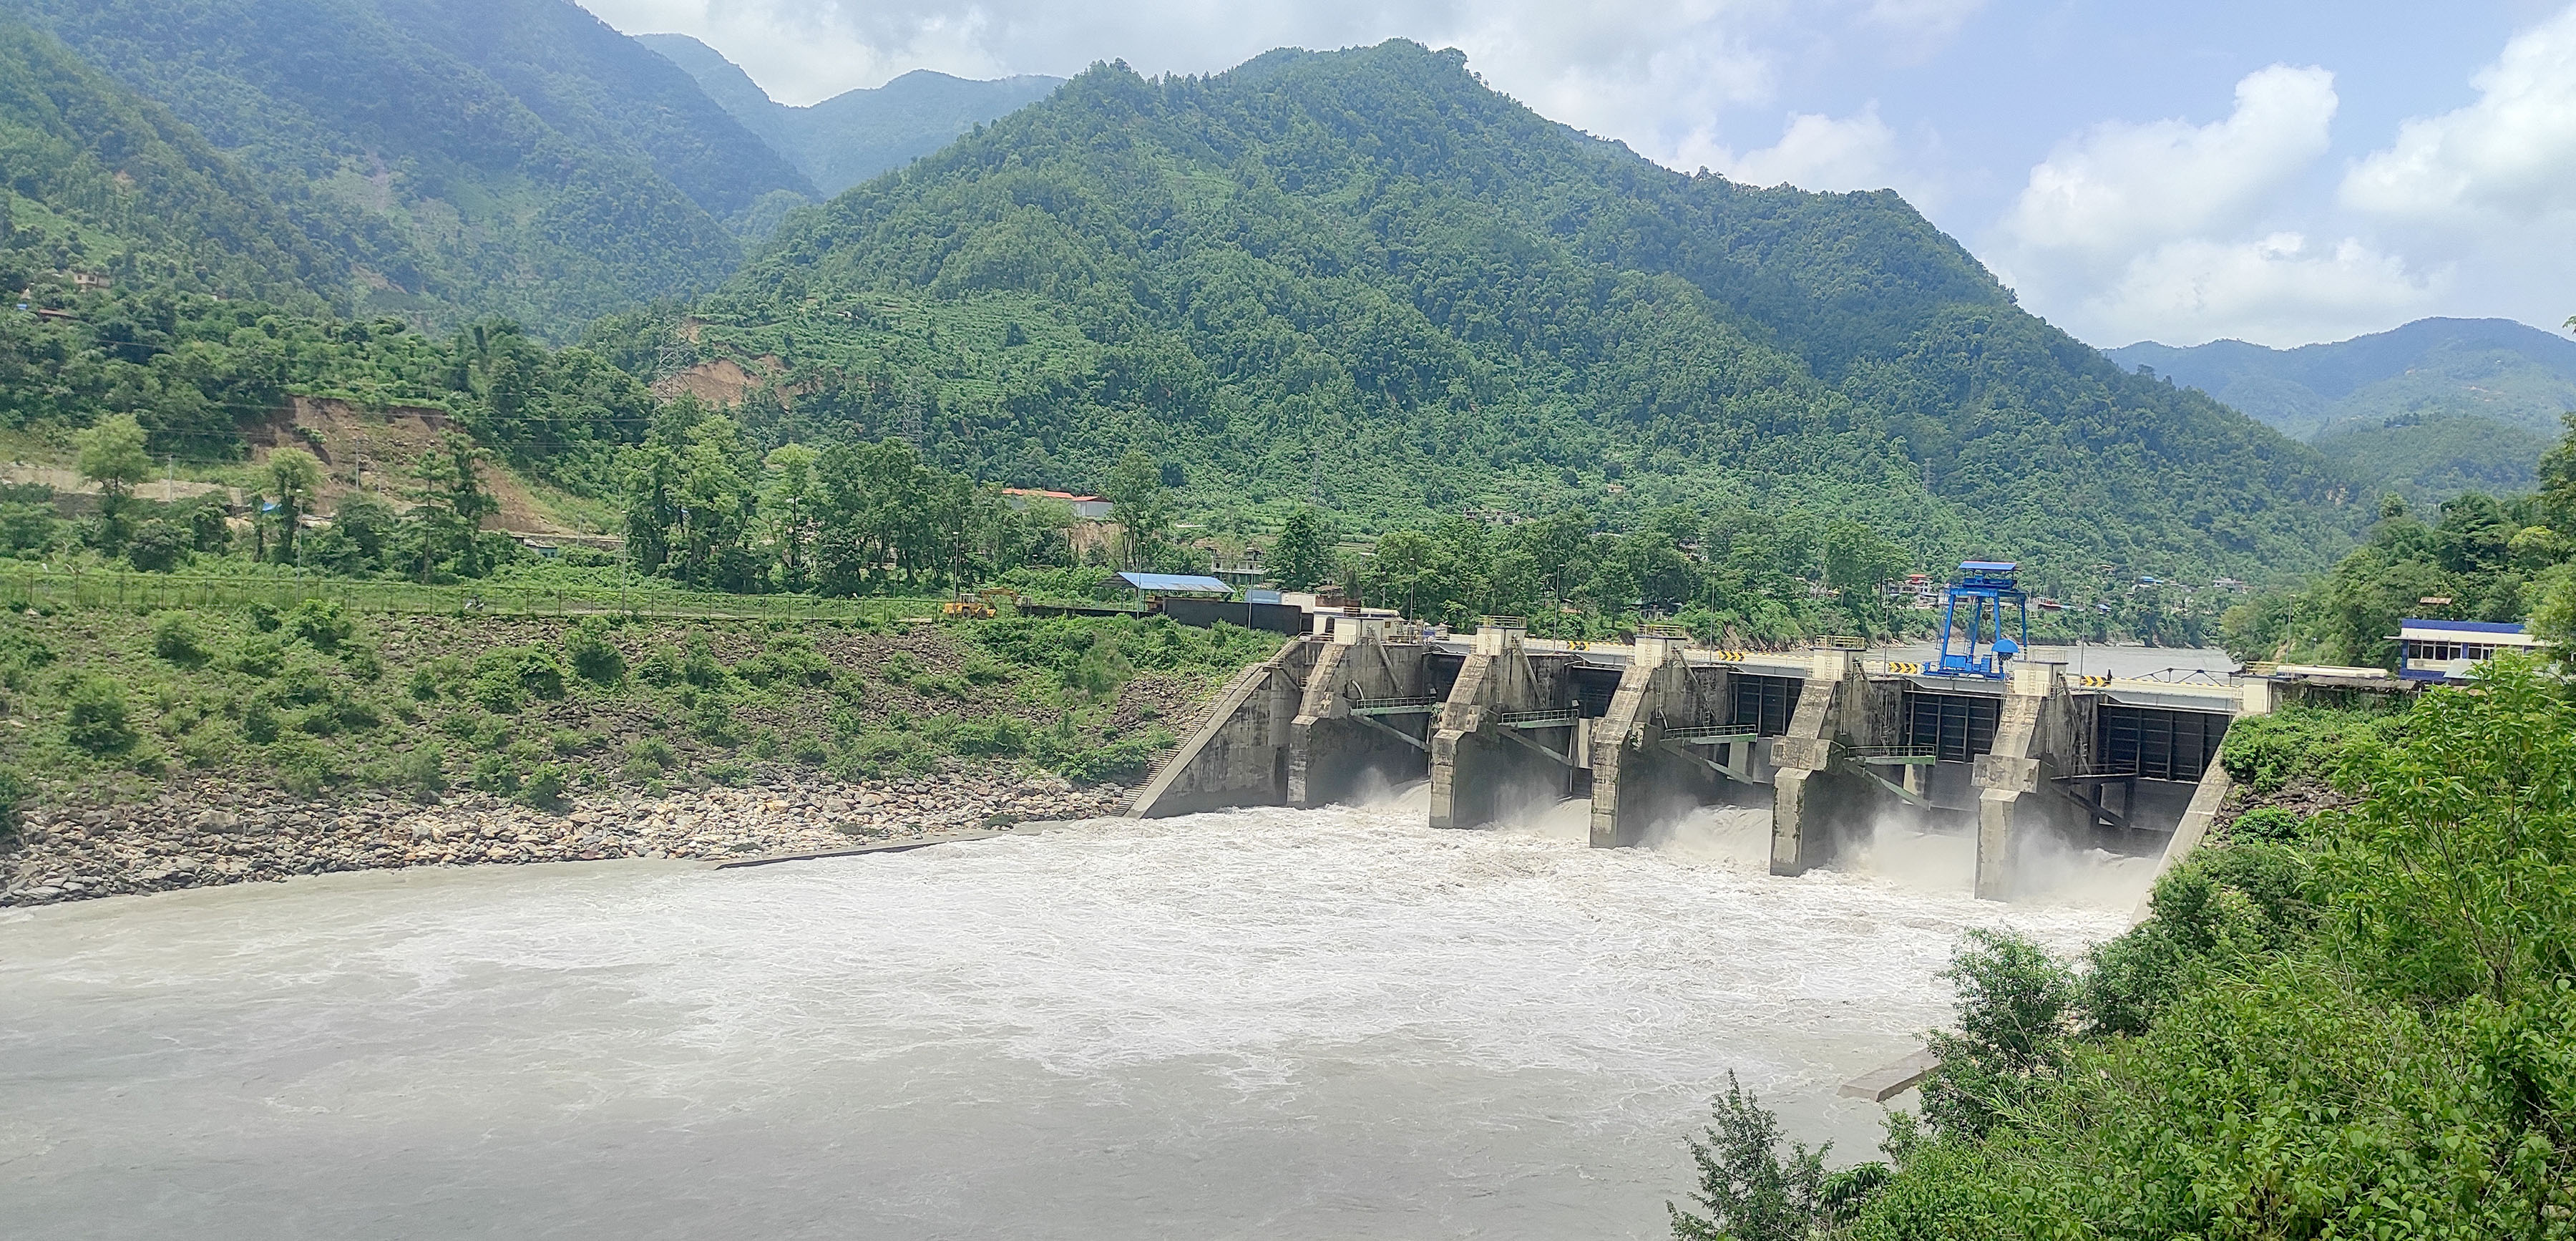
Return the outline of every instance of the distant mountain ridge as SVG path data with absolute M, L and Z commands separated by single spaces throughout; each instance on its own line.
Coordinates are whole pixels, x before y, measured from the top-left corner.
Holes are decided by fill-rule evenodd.
M 968 80 L 928 70 L 914 70 L 874 89 L 854 89 L 804 108 L 775 102 L 745 71 L 711 47 L 688 35 L 648 33 L 632 36 L 692 75 L 709 97 L 792 161 L 827 197 L 932 152 L 981 123 L 992 121 L 1053 92 L 1064 80 L 1039 74 L 991 80 Z
M 727 225 L 813 194 L 812 183 L 666 61 L 565 0 L 0 0 L 0 12 L 46 30 L 125 87 L 158 102 L 259 179 L 307 237 L 348 263 L 348 284 L 324 293 L 351 310 L 449 321 L 498 312 L 560 337 L 591 317 L 648 299 L 685 296 L 719 283 L 741 260 L 742 246 Z
M 2411 498 L 2437 500 L 2468 489 L 2513 491 L 2531 486 L 2538 456 L 2561 433 L 2560 414 L 2576 409 L 2576 342 L 2512 320 L 2427 318 L 2382 333 L 2283 350 L 2228 339 L 2183 349 L 2147 341 L 2104 352 L 2124 367 L 2146 366 L 2179 384 L 2197 388 L 2396 487 Z
M 2352 479 L 2316 454 L 2202 395 L 2132 375 L 2028 313 L 1964 250 L 1893 193 L 1813 194 L 1677 173 L 1540 116 L 1479 83 L 1459 55 L 1400 41 L 1339 52 L 1275 51 L 1211 77 L 1143 78 L 1118 65 L 1094 67 L 1039 103 L 789 221 L 725 291 L 700 303 L 688 337 L 622 348 L 731 357 L 771 385 L 744 405 L 745 426 L 763 435 L 906 435 L 950 468 L 1015 484 L 1099 488 L 1124 452 L 1149 452 L 1197 504 L 1276 513 L 1317 497 L 1368 529 L 1476 508 L 1532 516 L 1578 506 L 1629 523 L 1669 503 L 1781 519 L 1784 539 L 1821 521 L 1859 518 L 1901 534 L 1926 554 L 2025 555 L 2045 582 L 2109 565 L 2145 572 L 2271 577 L 2326 563 L 2361 518 Z

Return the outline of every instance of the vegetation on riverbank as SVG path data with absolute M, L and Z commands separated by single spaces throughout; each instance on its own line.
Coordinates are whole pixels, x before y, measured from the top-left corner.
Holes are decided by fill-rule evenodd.
M 1933 1039 L 1942 1064 L 1924 1086 L 1922 1116 L 1892 1118 L 1879 1185 L 1858 1205 L 1828 1205 L 1799 1151 L 1783 1162 L 1767 1135 L 1735 1124 L 1701 1169 L 1723 1189 L 1773 1185 L 1795 1209 L 1739 1209 L 1726 1194 L 1701 1194 L 1736 1238 L 1979 1238 L 2358 1237 L 2561 1238 L 2576 1236 L 2576 706 L 2562 685 L 2525 661 L 2502 660 L 2472 689 L 2434 689 L 2401 715 L 2306 714 L 2230 734 L 2224 760 L 2255 792 L 2218 839 L 2157 883 L 2150 919 L 2070 965 L 2010 935 L 1984 936 L 1958 958 L 1958 1029 Z M 2322 782 L 2343 796 L 2329 809 L 2274 794 Z
M 78 804 L 144 796 L 164 777 L 188 770 L 321 798 L 351 788 L 394 789 L 427 799 L 461 785 L 546 808 L 579 791 L 739 783 L 789 768 L 849 781 L 971 762 L 1045 769 L 1085 783 L 1132 779 L 1171 738 L 1174 719 L 1232 671 L 1275 650 L 1277 638 L 1230 627 L 1192 630 L 1159 618 L 997 619 L 930 626 L 869 621 L 800 623 L 358 614 L 329 599 L 312 599 L 283 611 L 261 604 L 234 611 L 89 609 L 0 617 L 1 770 L 17 800 Z

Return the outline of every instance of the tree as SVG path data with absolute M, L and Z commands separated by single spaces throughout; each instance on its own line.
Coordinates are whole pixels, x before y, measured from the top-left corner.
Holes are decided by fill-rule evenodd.
M 1334 570 L 1329 539 L 1320 516 L 1313 508 L 1302 506 L 1288 517 L 1267 564 L 1273 578 L 1284 590 L 1311 591 L 1328 581 Z
M 412 491 L 424 526 L 420 568 L 421 579 L 426 581 L 436 564 L 452 562 L 459 577 L 480 577 L 489 569 L 479 535 L 483 521 L 499 511 L 499 501 L 483 486 L 478 469 L 489 455 L 465 435 L 450 433 L 443 437 L 439 450 L 423 457 L 412 470 L 418 486 Z
M 125 511 L 134 486 L 149 476 L 152 464 L 145 450 L 145 433 L 132 414 L 119 414 L 104 419 L 74 436 L 77 469 L 83 477 L 99 485 L 102 544 L 111 549 L 121 546 L 125 539 Z
M 1944 1132 L 1980 1136 L 2027 1100 L 2039 1086 L 2061 1074 L 2068 1060 L 2069 1019 L 2077 994 L 2075 975 L 2037 943 L 2016 933 L 1975 929 L 1944 975 L 1956 985 L 1957 1032 L 1935 1031 L 1930 1038 L 1931 1049 L 1941 1063 L 1923 1085 L 1923 1117 Z
M 1112 470 L 1102 494 L 1112 502 L 1112 514 L 1121 529 L 1121 560 L 1128 568 L 1150 565 L 1167 534 L 1171 518 L 1168 496 L 1158 467 L 1142 450 L 1130 450 Z
M 770 482 L 761 504 L 761 515 L 778 564 L 780 587 L 798 593 L 811 586 L 810 550 L 815 540 L 817 491 L 814 469 L 820 455 L 801 444 L 789 443 L 772 450 L 765 459 Z
M 1819 1227 L 1849 1222 L 1866 1194 L 1887 1179 L 1886 1167 L 1869 1163 L 1838 1173 L 1826 1173 L 1823 1163 L 1832 1143 L 1813 1149 L 1793 1143 L 1786 1161 L 1778 1154 L 1782 1136 L 1775 1116 L 1729 1072 L 1726 1092 L 1713 1100 L 1712 1123 L 1701 1138 L 1687 1138 L 1700 1181 L 1691 1198 L 1707 1215 L 1689 1213 L 1667 1202 L 1668 1215 L 1676 1241 L 1807 1241 Z
M 281 563 L 295 564 L 297 535 L 301 517 L 312 511 L 324 479 L 322 464 L 308 451 L 298 448 L 285 448 L 271 454 L 264 475 L 275 512 L 278 533 L 274 559 Z

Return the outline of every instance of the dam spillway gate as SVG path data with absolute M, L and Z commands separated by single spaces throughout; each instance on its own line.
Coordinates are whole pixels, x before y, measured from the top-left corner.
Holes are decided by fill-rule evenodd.
M 1974 834 L 1978 896 L 2008 899 L 2032 849 L 2156 850 L 2212 794 L 2217 746 L 2235 715 L 2270 709 L 2266 687 L 2067 677 L 2060 665 L 2021 663 L 2000 679 L 1931 676 L 1904 665 L 1870 665 L 1854 651 L 1718 652 L 1650 634 L 1625 645 L 1554 642 L 1490 624 L 1465 638 L 1436 637 L 1382 617 L 1327 616 L 1328 632 L 1296 639 L 1230 684 L 1201 728 L 1139 789 L 1130 813 L 1153 818 L 1242 805 L 1322 806 L 1427 778 L 1431 827 L 1480 828 L 1568 797 L 1591 796 L 1590 844 L 1604 848 L 1642 844 L 1703 806 L 1766 805 L 1772 813 L 1770 870 L 1786 876 L 1833 864 L 1889 824 Z

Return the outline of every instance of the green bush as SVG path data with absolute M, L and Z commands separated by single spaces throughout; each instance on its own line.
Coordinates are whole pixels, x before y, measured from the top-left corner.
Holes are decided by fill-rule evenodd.
M 340 601 L 316 598 L 304 600 L 281 618 L 281 627 L 288 634 L 321 651 L 333 651 L 354 635 L 356 626 Z
M 169 611 L 158 614 L 153 620 L 151 642 L 155 657 L 176 666 L 192 669 L 203 667 L 212 660 L 212 652 L 196 619 L 188 613 Z
M 274 606 L 264 601 L 253 601 L 245 607 L 245 613 L 256 632 L 269 633 L 277 631 L 281 624 L 281 614 Z
M 603 618 L 583 617 L 565 637 L 565 654 L 574 674 L 597 685 L 612 686 L 623 681 L 627 672 L 623 653 L 609 639 L 609 627 Z
M 492 794 L 506 796 L 515 794 L 523 782 L 523 772 L 507 755 L 486 753 L 476 757 L 470 768 L 470 783 L 474 788 Z
M 750 772 L 745 764 L 731 760 L 720 760 L 705 765 L 703 771 L 709 781 L 721 785 L 739 787 L 747 782 Z
M 373 683 L 383 675 L 383 665 L 379 654 L 373 646 L 352 644 L 343 647 L 338 654 L 340 665 L 349 676 L 361 683 Z
M 2285 807 L 2263 806 L 2247 810 L 2233 821 L 2229 829 L 2233 840 L 2281 843 L 2295 842 L 2305 836 L 2307 819 Z
M 630 744 L 621 774 L 629 780 L 639 784 L 663 776 L 674 764 L 677 758 L 668 743 L 657 737 L 645 737 Z
M 445 770 L 445 750 L 434 741 L 420 744 L 404 752 L 395 765 L 395 776 L 398 784 L 416 799 L 425 802 L 435 802 L 448 786 Z
M 264 678 L 276 676 L 286 665 L 285 648 L 276 638 L 269 636 L 250 636 L 237 645 L 228 663 L 234 671 L 253 677 Z
M 276 741 L 283 727 L 282 719 L 273 704 L 264 696 L 257 696 L 244 703 L 241 714 L 241 730 L 246 739 L 256 743 L 265 744 Z
M 21 805 L 26 793 L 25 782 L 14 767 L 0 766 L 0 845 L 13 840 L 21 826 Z
M 191 540 L 187 531 L 166 521 L 157 518 L 143 521 L 136 529 L 126 549 L 127 559 L 138 569 L 149 572 L 167 572 L 175 568 L 189 553 Z
M 297 797 L 311 798 L 344 779 L 344 774 L 332 750 L 323 744 L 298 738 L 281 741 L 269 747 L 269 759 L 281 786 Z
M 996 715 L 960 724 L 950 738 L 950 746 L 960 754 L 982 756 L 1016 756 L 1026 752 L 1030 738 L 1030 730 L 1024 721 L 1009 715 Z
M 2218 758 L 2230 777 L 2259 794 L 2269 795 L 2301 779 L 2334 784 L 2348 758 L 2358 750 L 2382 744 L 2393 737 L 2403 717 L 2386 713 L 2300 708 L 2271 714 L 2241 717 L 2229 727 Z
M 569 777 L 564 767 L 554 762 L 545 762 L 537 765 L 520 784 L 514 796 L 516 800 L 534 808 L 551 811 L 561 810 L 566 803 L 566 793 Z
M 130 749 L 139 736 L 129 718 L 130 710 L 126 690 L 121 683 L 102 676 L 79 676 L 68 686 L 64 736 L 75 747 L 96 756 L 120 754 Z

